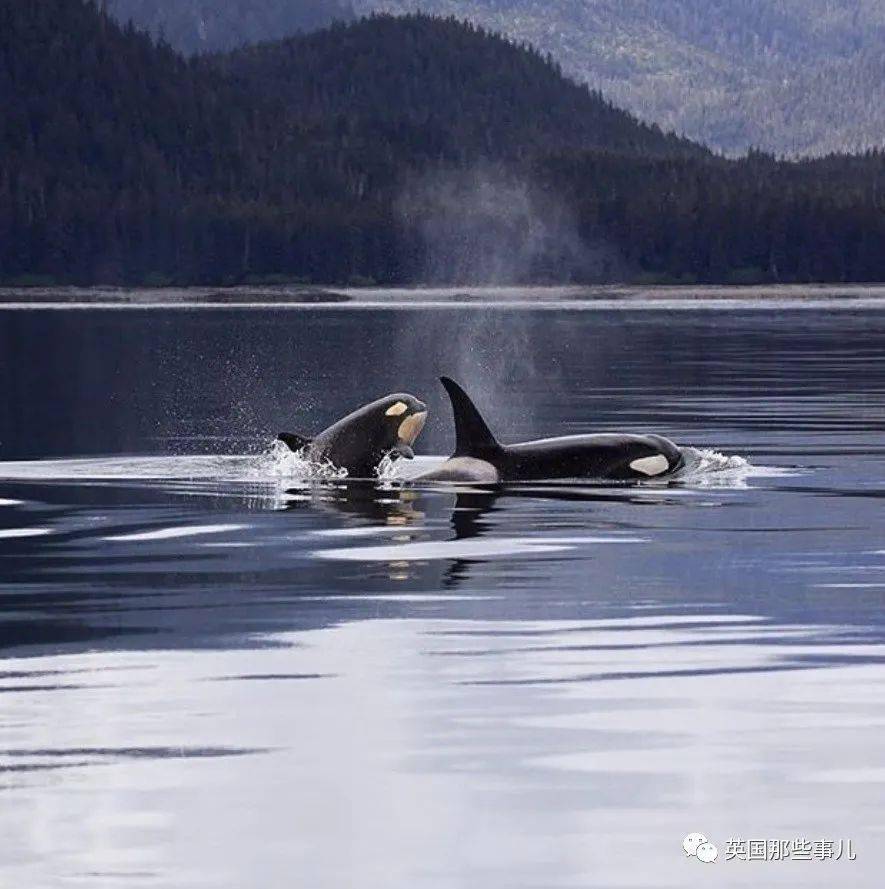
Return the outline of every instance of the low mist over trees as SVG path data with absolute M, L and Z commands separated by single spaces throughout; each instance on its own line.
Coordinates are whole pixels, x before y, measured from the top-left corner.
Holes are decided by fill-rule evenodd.
M 9 97 L 0 120 L 0 278 L 5 282 L 51 280 L 88 283 L 253 282 L 284 278 L 318 282 L 685 280 L 689 281 L 885 280 L 885 158 L 878 153 L 788 164 L 757 154 L 735 163 L 638 121 L 567 79 L 540 53 L 451 20 L 381 17 L 223 55 L 186 59 L 131 27 L 122 28 L 84 0 L 0 1 L 0 94 Z

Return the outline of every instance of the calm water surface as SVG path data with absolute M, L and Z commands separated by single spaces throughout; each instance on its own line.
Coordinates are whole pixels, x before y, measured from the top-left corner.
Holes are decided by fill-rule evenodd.
M 0 307 L 0 879 L 2 887 L 280 887 L 380 889 L 745 886 L 880 886 L 885 857 L 885 304 L 837 301 L 750 303 L 503 301 L 486 308 L 470 299 L 390 298 L 387 302 L 256 308 L 204 305 L 108 310 L 67 294 L 39 309 Z M 633 487 L 535 484 L 496 490 L 416 486 L 401 477 L 372 482 L 312 480 L 270 446 L 277 429 L 315 431 L 361 403 L 393 390 L 411 390 L 432 409 L 412 475 L 452 447 L 451 421 L 438 374 L 460 378 L 503 440 L 581 431 L 656 431 L 692 447 L 690 468 L 670 482 Z M 851 841 L 856 860 L 727 861 L 728 839 Z M 682 838 L 703 831 L 720 849 L 713 865 L 683 855 Z

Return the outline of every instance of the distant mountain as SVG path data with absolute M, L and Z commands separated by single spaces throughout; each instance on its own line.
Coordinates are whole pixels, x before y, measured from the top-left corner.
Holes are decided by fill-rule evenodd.
M 885 4 L 879 0 L 354 0 L 357 13 L 380 10 L 398 13 L 417 10 L 464 19 L 532 44 L 556 57 L 566 73 L 600 90 L 615 103 L 648 120 L 729 153 L 741 153 L 752 147 L 778 154 L 819 154 L 885 146 Z
M 602 149 L 648 155 L 706 154 L 699 146 L 648 125 L 607 102 L 601 95 L 562 76 L 558 67 L 531 47 L 518 47 L 499 36 L 451 19 L 377 16 L 348 27 L 339 26 L 299 38 L 241 49 L 209 60 L 212 66 L 253 92 L 281 100 L 298 113 L 299 119 L 323 127 L 336 120 L 349 132 L 347 143 L 370 153 L 383 144 L 395 144 L 402 161 L 463 161 L 526 157 L 543 150 Z
M 597 94 L 562 77 L 555 65 L 534 51 L 454 20 L 382 16 L 236 52 L 187 59 L 132 28 L 123 28 L 85 0 L 0 1 L 0 282 L 46 281 L 92 283 L 229 283 L 292 279 L 316 282 L 481 282 L 648 280 L 731 281 L 885 280 L 885 155 L 786 164 L 756 153 L 741 162 L 727 161 L 615 109 Z
M 154 36 L 161 36 L 175 48 L 186 53 L 205 52 L 229 49 L 245 44 L 284 37 L 325 27 L 334 21 L 348 21 L 355 17 L 349 0 L 103 0 L 108 11 L 123 23 L 131 21 L 139 28 L 150 31 Z
M 554 56 L 567 74 L 601 91 L 609 100 L 644 119 L 730 154 L 740 154 L 753 147 L 776 154 L 813 155 L 885 146 L 885 4 L 879 0 L 99 0 L 121 23 L 130 21 L 187 54 L 211 52 L 312 31 L 376 11 L 400 13 L 419 10 L 463 19 L 529 43 Z

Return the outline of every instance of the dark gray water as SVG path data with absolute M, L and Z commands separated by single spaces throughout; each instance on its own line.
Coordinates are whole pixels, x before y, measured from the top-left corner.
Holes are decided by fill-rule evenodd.
M 885 304 L 782 301 L 766 308 L 743 302 L 593 304 L 559 297 L 484 307 L 468 296 L 400 297 L 337 306 L 96 308 L 65 293 L 41 309 L 0 307 L 0 837 L 0 885 L 14 887 L 343 887 L 388 889 L 880 885 L 885 856 L 885 439 Z M 452 446 L 450 414 L 436 376 L 442 372 L 462 380 L 503 440 L 579 431 L 655 431 L 692 447 L 690 469 L 668 483 L 636 487 L 527 485 L 494 491 L 306 480 L 269 445 L 278 428 L 315 431 L 364 401 L 403 388 L 428 401 L 432 415 L 418 445 L 420 470 Z M 843 843 L 840 860 L 747 861 L 725 855 L 730 838 Z M 708 865 L 682 853 L 683 837 L 696 830 L 718 845 L 718 860 Z

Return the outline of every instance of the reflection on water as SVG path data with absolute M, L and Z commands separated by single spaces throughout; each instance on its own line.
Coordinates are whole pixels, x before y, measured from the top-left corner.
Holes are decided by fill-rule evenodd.
M 879 886 L 882 865 L 885 699 L 885 549 L 881 511 L 885 457 L 885 353 L 877 311 L 680 311 L 443 313 L 411 311 L 250 313 L 233 326 L 213 313 L 0 313 L 0 370 L 8 397 L 0 409 L 0 787 L 0 884 L 14 886 L 309 887 L 810 886 Z M 687 470 L 665 483 L 434 487 L 409 481 L 439 458 L 424 457 L 377 482 L 305 476 L 266 444 L 295 414 L 313 429 L 376 393 L 405 387 L 433 401 L 423 452 L 447 453 L 449 418 L 433 377 L 447 370 L 464 377 L 504 440 L 583 430 L 657 431 L 693 447 Z M 726 841 L 735 838 L 853 840 L 857 861 L 726 862 Z M 719 844 L 720 860 L 709 866 L 683 856 L 682 837 L 699 830 Z M 339 357 L 349 348 L 360 383 L 346 383 Z M 390 339 L 411 345 L 391 358 Z

